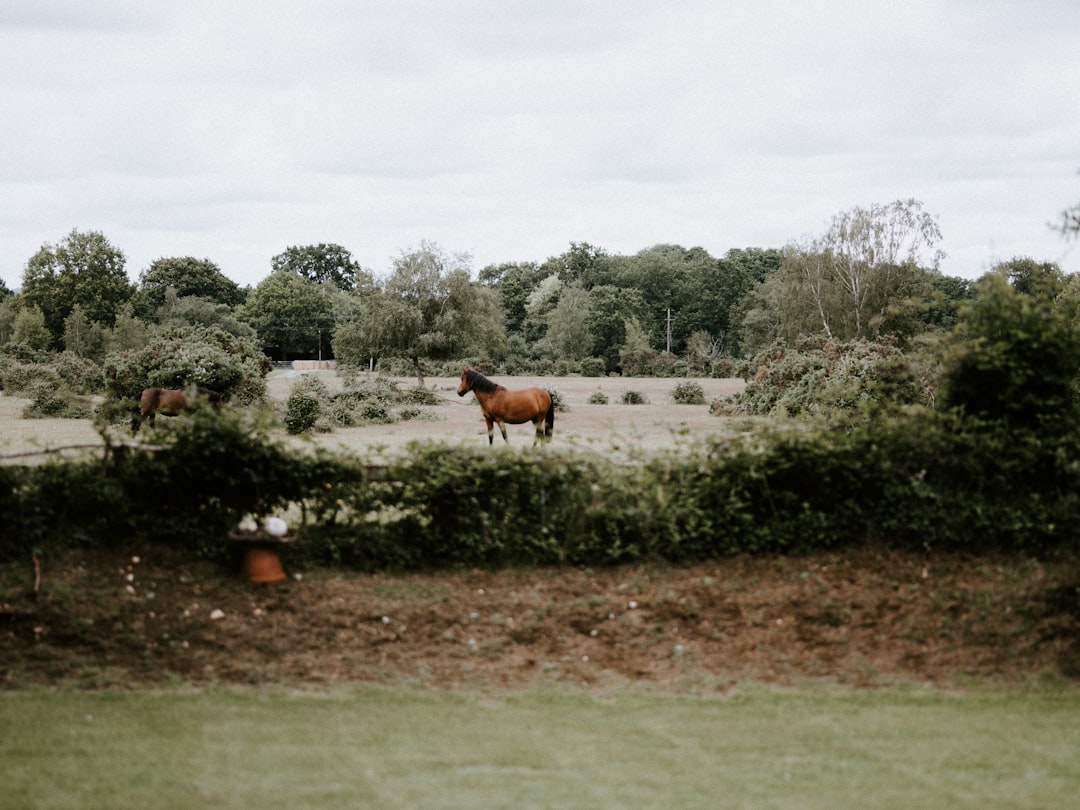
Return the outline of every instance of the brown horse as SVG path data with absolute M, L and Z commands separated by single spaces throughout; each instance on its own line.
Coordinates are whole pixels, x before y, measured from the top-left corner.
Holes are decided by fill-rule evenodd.
M 210 389 L 194 386 L 183 389 L 146 388 L 140 395 L 140 404 L 132 421 L 132 432 L 134 436 L 144 421 L 149 420 L 150 428 L 154 427 L 154 421 L 157 413 L 167 416 L 175 416 L 182 412 L 195 410 L 205 401 L 219 409 L 224 399 L 223 395 Z
M 505 424 L 521 424 L 531 421 L 535 427 L 535 443 L 543 439 L 550 439 L 553 431 L 554 408 L 550 392 L 534 387 L 512 391 L 492 381 L 473 369 L 463 369 L 457 394 L 462 397 L 471 390 L 480 404 L 487 427 L 489 444 L 493 444 L 493 428 L 497 423 L 504 439 L 509 444 Z

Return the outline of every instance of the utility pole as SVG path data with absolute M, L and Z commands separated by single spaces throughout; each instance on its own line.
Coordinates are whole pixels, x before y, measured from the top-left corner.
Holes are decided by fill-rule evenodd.
M 668 354 L 670 354 L 672 350 L 672 320 L 671 309 L 667 307 L 666 328 L 666 349 Z

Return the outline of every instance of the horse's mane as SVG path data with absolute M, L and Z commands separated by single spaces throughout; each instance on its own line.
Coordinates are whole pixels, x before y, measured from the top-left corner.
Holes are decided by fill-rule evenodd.
M 489 379 L 479 372 L 473 369 L 469 369 L 466 373 L 466 377 L 470 387 L 474 390 L 484 393 L 491 393 L 502 386 Z

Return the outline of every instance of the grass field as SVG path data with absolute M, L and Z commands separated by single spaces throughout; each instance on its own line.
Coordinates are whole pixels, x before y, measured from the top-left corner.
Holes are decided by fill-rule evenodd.
M 659 378 L 501 377 L 497 379 L 512 389 L 535 385 L 557 390 L 567 408 L 556 416 L 554 450 L 582 450 L 606 454 L 658 450 L 711 433 L 730 429 L 730 420 L 711 415 L 708 405 L 676 405 L 671 395 L 681 379 Z M 331 449 L 364 454 L 375 460 L 402 454 L 411 442 L 432 440 L 456 446 L 486 447 L 486 428 L 479 405 L 472 394 L 458 398 L 456 378 L 426 378 L 425 386 L 436 394 L 440 404 L 426 409 L 425 418 L 382 424 L 368 424 L 300 437 L 287 436 L 282 423 L 276 436 L 290 444 L 302 446 L 312 443 Z M 30 400 L 0 395 L 0 459 L 57 447 L 95 445 L 102 443 L 91 419 L 22 419 L 22 412 Z M 299 372 L 277 370 L 267 379 L 269 399 L 281 409 Z M 743 380 L 702 378 L 698 380 L 707 402 L 743 389 Z M 533 425 L 508 426 L 510 447 L 518 451 L 532 446 Z M 341 389 L 342 381 L 335 371 L 302 372 L 321 378 L 332 392 Z M 635 405 L 622 405 L 621 398 L 628 390 L 641 394 L 647 402 Z M 132 439 L 127 424 L 114 427 L 115 439 L 124 441 Z M 588 397 L 599 391 L 609 397 L 609 405 L 590 404 Z M 393 378 L 403 391 L 415 385 L 414 378 Z M 497 435 L 496 448 L 503 449 L 503 440 Z
M 1080 693 L 1051 690 L 957 696 L 931 692 L 743 691 L 719 700 L 634 693 L 600 697 L 563 691 L 492 694 L 373 689 L 328 691 L 86 692 L 20 691 L 0 694 L 0 768 L 4 808 L 516 808 L 952 808 L 1066 808 L 1080 796 Z

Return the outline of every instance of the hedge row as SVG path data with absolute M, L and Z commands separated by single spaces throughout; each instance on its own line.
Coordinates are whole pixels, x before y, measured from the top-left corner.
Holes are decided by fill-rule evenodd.
M 734 554 L 836 549 L 865 543 L 975 551 L 1008 548 L 1036 553 L 1075 548 L 1080 515 L 1080 446 L 1072 436 L 1042 437 L 921 410 L 841 432 L 793 427 L 702 442 L 694 451 L 660 455 L 632 464 L 609 462 L 596 456 L 546 450 L 519 453 L 420 444 L 391 466 L 372 470 L 359 458 L 284 449 L 241 415 L 205 410 L 158 433 L 170 437 L 157 448 L 112 447 L 102 458 L 0 468 L 0 554 L 7 558 L 75 546 L 124 547 L 155 541 L 211 556 L 228 553 L 228 532 L 245 513 L 270 514 L 289 507 L 302 510 L 302 542 L 291 550 L 311 562 L 340 564 L 366 570 L 547 564 L 605 564 L 650 559 L 684 562 Z

